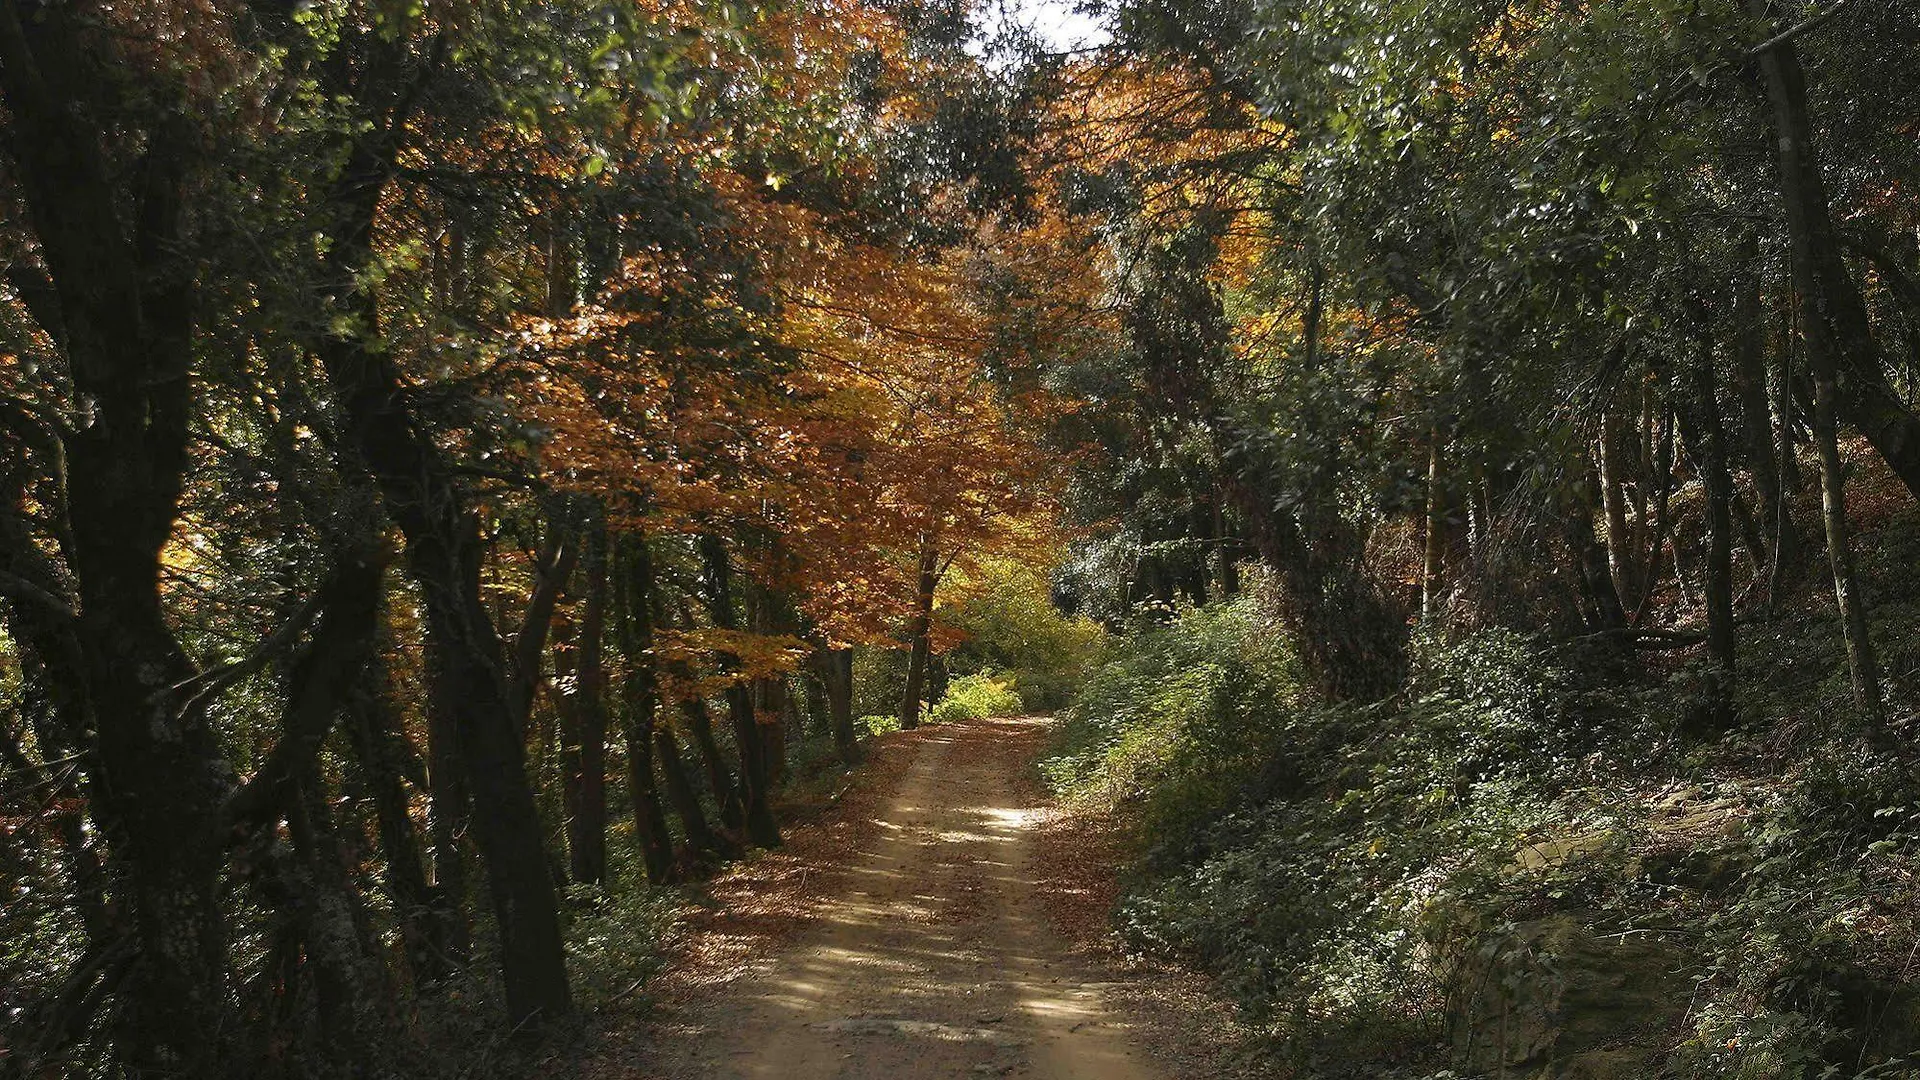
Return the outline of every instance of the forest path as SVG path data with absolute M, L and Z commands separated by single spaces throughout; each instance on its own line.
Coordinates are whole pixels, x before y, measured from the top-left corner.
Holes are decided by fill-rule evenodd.
M 656 1063 L 668 1076 L 725 1080 L 905 1080 L 979 1076 L 1015 1076 L 1046 1080 L 1154 1080 L 1160 1073 L 1147 1065 L 1101 1000 L 1102 983 L 1047 925 L 1037 883 L 1045 877 L 1034 838 L 1046 807 L 1026 772 L 1045 732 L 1045 719 L 1019 718 L 942 725 L 908 736 L 911 759 L 891 796 L 878 799 L 875 826 L 830 887 L 811 904 L 790 944 L 718 993 L 679 1006 L 656 1042 Z

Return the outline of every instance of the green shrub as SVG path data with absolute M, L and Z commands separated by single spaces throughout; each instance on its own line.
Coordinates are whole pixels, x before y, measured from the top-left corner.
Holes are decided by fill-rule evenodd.
M 657 974 L 666 964 L 665 946 L 684 900 L 677 892 L 648 884 L 640 870 L 623 860 L 609 886 L 569 885 L 566 889 L 567 908 L 566 945 L 575 994 L 584 1005 L 595 1006 L 630 992 L 632 988 Z
M 1065 616 L 1053 603 L 1046 571 L 1017 561 L 989 559 L 976 566 L 958 568 L 943 591 L 944 605 L 938 614 L 941 622 L 964 635 L 963 641 L 944 655 L 949 668 L 955 675 L 1001 672 L 1016 680 L 1026 709 L 1048 712 L 1066 706 L 1081 681 L 1088 665 L 1095 660 L 1106 635 L 1099 625 L 1086 618 Z
M 1013 678 L 996 678 L 992 671 L 984 671 L 952 679 L 942 699 L 930 710 L 928 720 L 932 723 L 945 723 L 1017 715 L 1024 711 L 1022 694 L 1015 692 Z
M 1300 713 L 1303 700 L 1298 664 L 1269 613 L 1251 596 L 1215 608 L 1185 610 L 1166 626 L 1146 629 L 1111 644 L 1057 731 L 1055 752 L 1041 767 L 1056 790 L 1072 799 L 1102 801 L 1110 805 L 1139 804 L 1145 831 L 1167 836 L 1206 822 L 1248 791 L 1261 773 L 1286 754 L 1284 745 Z
M 870 714 L 859 717 L 856 723 L 856 729 L 863 729 L 871 736 L 884 735 L 901 730 L 899 716 L 891 714 Z

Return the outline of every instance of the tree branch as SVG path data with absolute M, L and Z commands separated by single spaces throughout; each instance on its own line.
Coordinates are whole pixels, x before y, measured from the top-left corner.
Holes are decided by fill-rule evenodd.
M 1756 58 L 1809 32 L 1820 27 L 1849 7 L 1853 0 L 1838 0 L 1833 6 L 1825 11 L 1812 16 L 1760 43 L 1746 50 L 1744 55 L 1749 58 Z
M 292 645 L 319 613 L 321 606 L 321 595 L 317 594 L 305 603 L 287 621 L 261 641 L 254 651 L 241 660 L 209 669 L 168 687 L 162 693 L 184 694 L 183 712 L 199 707 L 224 690 L 263 667 L 271 659 Z
M 34 602 L 63 621 L 69 623 L 76 621 L 78 616 L 69 604 L 53 593 L 27 579 L 0 569 L 0 594 Z

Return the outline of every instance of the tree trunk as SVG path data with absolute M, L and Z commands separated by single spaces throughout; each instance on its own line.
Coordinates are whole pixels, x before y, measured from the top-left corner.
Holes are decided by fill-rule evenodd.
M 417 489 L 413 478 L 430 475 L 418 461 L 415 467 L 383 471 L 390 510 L 408 534 L 408 566 L 422 585 L 426 611 L 430 677 L 440 685 L 433 695 L 452 731 L 458 752 L 457 774 L 466 791 L 471 827 L 485 864 L 501 939 L 501 957 L 513 1023 L 564 1016 L 571 1008 L 553 881 L 546 868 L 545 844 L 525 766 L 524 750 L 514 710 L 509 702 L 497 634 L 483 604 L 479 586 L 480 540 L 476 523 L 451 485 L 433 482 L 430 492 Z M 388 417 L 389 432 L 406 421 Z
M 785 780 L 788 764 L 788 738 L 793 726 L 791 722 L 795 710 L 785 674 L 777 674 L 754 680 L 752 690 L 763 749 L 762 754 L 770 789 Z M 755 587 L 748 592 L 753 628 L 762 635 L 790 635 L 795 629 L 795 621 L 783 595 L 773 590 Z
M 652 721 L 650 715 L 644 715 L 639 701 L 630 700 L 623 703 L 622 732 L 626 750 L 628 787 L 635 823 L 635 836 L 649 881 L 658 884 L 671 881 L 676 876 L 672 837 L 656 786 L 653 755 Z M 635 677 L 629 673 L 629 688 Z
M 88 733 L 95 726 L 88 697 L 85 662 L 75 623 L 68 614 L 17 598 L 0 607 L 21 669 L 21 711 L 29 715 L 41 761 L 72 760 L 73 767 L 56 772 L 30 761 L 16 762 L 14 767 L 41 775 L 28 786 L 70 808 L 58 816 L 58 829 L 89 946 L 104 949 L 117 935 L 100 845 L 89 838 L 85 820 L 95 788 L 96 757 Z M 57 567 L 33 538 L 25 507 L 30 488 L 23 474 L 5 470 L 7 502 L 0 504 L 0 570 L 56 598 L 66 592 Z
M 1627 625 L 1627 614 L 1615 588 L 1607 550 L 1599 541 L 1594 525 L 1593 514 L 1600 497 L 1597 472 L 1582 456 L 1580 480 L 1575 489 L 1565 495 L 1565 524 L 1567 540 L 1579 565 L 1581 592 L 1588 605 L 1588 619 L 1591 629 L 1598 631 L 1621 629 Z
M 1876 655 L 1871 641 L 1865 598 L 1861 595 L 1851 550 L 1850 533 L 1845 511 L 1844 468 L 1838 449 L 1835 414 L 1837 393 L 1829 364 L 1814 362 L 1815 379 L 1814 436 L 1819 458 L 1824 527 L 1837 603 L 1842 620 L 1854 700 L 1863 718 L 1876 733 L 1883 732 L 1886 722 Z
M 417 93 L 433 69 L 420 67 L 407 39 L 355 31 L 363 61 L 349 80 L 343 70 L 319 69 L 324 91 L 348 99 L 370 128 L 338 137 L 333 180 L 310 197 L 315 231 L 329 242 L 317 255 L 318 291 L 329 316 L 313 320 L 312 348 L 321 360 L 340 412 L 345 444 L 375 478 L 390 518 L 406 537 L 406 570 L 420 585 L 431 697 L 456 737 L 460 771 L 470 793 L 472 831 L 485 865 L 496 920 L 509 1023 L 517 1030 L 568 1014 L 572 1007 L 553 879 L 516 717 L 503 642 L 480 591 L 480 568 L 484 552 L 479 518 L 440 446 L 414 413 L 409 381 L 381 336 L 381 311 L 368 284 L 376 262 L 374 232 L 383 191 L 414 128 L 410 111 L 431 96 Z M 464 273 L 455 268 L 452 287 L 459 292 Z
M 1854 423 L 1913 494 L 1920 497 L 1920 418 L 1907 408 L 1886 378 L 1883 362 L 1862 297 L 1845 262 L 1834 226 L 1813 134 L 1804 75 L 1793 40 L 1783 41 L 1761 52 L 1760 62 L 1772 111 L 1783 197 L 1792 245 L 1795 283 L 1801 295 L 1802 331 L 1811 365 L 1832 364 L 1838 413 Z M 1776 0 L 1749 0 L 1755 14 L 1770 18 L 1780 11 Z
M 1467 545 L 1477 574 L 1485 575 L 1492 564 L 1493 538 L 1491 501 L 1484 463 L 1476 458 L 1468 463 L 1466 511 L 1467 517 Z
M 439 921 L 434 916 L 435 896 L 421 862 L 420 846 L 411 815 L 404 780 L 404 760 L 411 752 L 387 696 L 388 688 L 380 660 L 382 649 L 376 648 L 373 662 L 348 707 L 348 741 L 360 769 L 361 782 L 373 805 L 378 838 L 385 865 L 385 879 L 411 975 L 417 984 L 429 984 L 443 978 L 452 968 Z
M 1673 412 L 1667 404 L 1656 400 L 1655 409 L 1658 418 L 1650 425 L 1653 441 L 1651 457 L 1653 492 L 1646 533 L 1647 545 L 1644 549 L 1646 571 L 1641 582 L 1643 589 L 1629 621 L 1635 626 L 1641 623 L 1653 601 L 1661 575 L 1662 554 L 1673 527 L 1671 505 L 1674 482 L 1674 437 Z M 1677 542 L 1674 547 L 1676 585 L 1685 593 L 1684 577 L 1679 570 L 1680 555 Z
M 824 681 L 818 671 L 804 676 L 806 723 L 806 737 L 812 739 L 830 735 L 831 731 L 826 689 Z M 818 658 L 819 650 L 813 655 Z
M 1602 418 L 1598 449 L 1602 502 L 1607 528 L 1606 546 L 1610 573 L 1617 593 L 1624 605 L 1638 593 L 1637 554 L 1629 521 L 1625 485 L 1629 456 L 1622 419 L 1610 409 Z
M 1193 606 L 1204 607 L 1209 603 L 1212 567 L 1210 557 L 1213 522 L 1211 510 L 1198 491 L 1189 493 L 1190 504 L 1187 515 L 1187 539 L 1192 543 L 1192 554 L 1182 554 L 1183 589 Z M 937 694 L 932 700 L 940 700 Z
M 921 540 L 914 607 L 908 628 L 909 660 L 899 713 L 900 724 L 905 730 L 919 727 L 923 692 L 930 651 L 931 614 L 938 581 L 938 554 L 929 536 L 923 536 Z
M 1793 302 L 1788 298 L 1781 305 L 1785 316 L 1783 328 L 1769 378 L 1770 418 L 1772 422 L 1772 442 L 1778 487 L 1768 513 L 1776 539 L 1769 566 L 1768 595 L 1770 605 L 1778 601 L 1790 575 L 1798 568 L 1800 555 L 1798 533 L 1791 519 L 1791 496 L 1802 487 L 1802 477 L 1796 451 L 1796 418 L 1794 358 L 1795 323 Z M 1784 538 L 1791 534 L 1796 538 L 1790 551 Z
M 523 737 L 528 737 L 535 696 L 542 679 L 542 662 L 560 594 L 565 589 L 579 555 L 579 535 L 572 508 L 559 500 L 550 500 L 546 515 L 548 535 L 534 566 L 534 584 L 510 653 L 512 663 L 509 675 L 510 701 Z
M 1215 593 L 1221 600 L 1230 600 L 1239 593 L 1240 588 L 1235 541 L 1224 510 L 1222 494 L 1216 488 L 1210 495 L 1210 505 L 1213 525 L 1212 532 L 1214 543 L 1213 556 L 1215 584 Z
M 721 823 L 728 829 L 738 830 L 744 828 L 744 811 L 739 796 L 739 790 L 715 736 L 707 703 L 704 699 L 691 699 L 680 703 L 682 714 L 702 760 L 710 792 L 720 810 Z
M 0 2 L 0 87 L 11 122 L 7 147 L 26 213 L 51 277 L 53 296 L 38 315 L 64 345 L 76 401 L 86 402 L 86 421 L 63 433 L 71 570 L 80 603 L 72 622 L 97 735 L 94 812 L 117 870 L 115 879 L 139 942 L 139 961 L 118 1003 L 114 1040 L 126 1072 L 209 1076 L 221 1070 L 231 1036 L 226 925 L 218 897 L 221 807 L 234 779 L 192 681 L 197 673 L 166 620 L 160 600 L 161 550 L 172 535 L 189 454 L 197 285 L 183 206 L 201 139 L 177 107 L 142 133 L 138 118 L 118 116 L 87 73 L 122 65 L 85 10 L 73 5 L 30 6 Z M 132 170 L 108 141 L 145 146 Z
M 350 445 L 377 481 L 389 515 L 406 537 L 406 566 L 421 588 L 433 698 L 456 735 L 461 772 L 470 792 L 472 829 L 484 861 L 499 931 L 509 1019 L 515 1025 L 561 1017 L 572 1010 L 554 884 L 546 864 L 544 836 L 526 769 L 525 753 L 501 640 L 480 592 L 483 547 L 479 520 L 439 449 L 411 413 L 405 380 L 390 353 L 351 327 L 377 333 L 379 311 L 359 282 L 371 258 L 374 212 L 390 166 L 371 143 L 355 143 L 332 197 L 343 218 L 327 254 L 329 297 L 338 309 L 358 316 L 316 346 L 340 404 Z
M 644 534 L 634 533 L 620 537 L 616 547 L 620 565 L 619 587 L 616 593 L 617 614 L 625 671 L 621 699 L 621 728 L 626 752 L 629 790 L 636 836 L 650 882 L 660 883 L 672 879 L 674 866 L 672 840 L 656 787 L 653 763 L 653 739 L 658 703 L 658 683 L 652 655 L 654 595 L 653 568 L 649 541 Z
M 756 680 L 755 695 L 759 730 L 761 735 L 769 785 L 775 787 L 785 780 L 788 768 L 787 753 L 791 711 L 791 700 L 783 678 Z
M 1733 355 L 1734 388 L 1740 404 L 1742 444 L 1760 504 L 1763 527 L 1773 550 L 1766 556 L 1773 564 L 1798 558 L 1798 538 L 1792 519 L 1786 512 L 1780 465 L 1775 449 L 1774 422 L 1768 394 L 1769 374 L 1764 306 L 1760 286 L 1758 245 L 1750 237 L 1742 244 L 1739 255 L 1742 265 L 1735 278 L 1733 305 L 1734 328 Z
M 1698 353 L 1690 369 L 1692 407 L 1687 413 L 1706 495 L 1708 548 L 1705 582 L 1705 603 L 1710 664 L 1705 699 L 1709 730 L 1720 733 L 1732 727 L 1732 697 L 1735 656 L 1735 634 L 1733 620 L 1731 480 L 1724 430 L 1717 398 L 1711 339 L 1702 334 L 1698 340 Z M 1703 304 L 1695 312 L 1696 325 L 1703 329 L 1710 324 Z
M 229 842 L 273 847 L 277 822 L 286 819 L 296 858 L 276 860 L 288 892 L 281 900 L 299 927 L 301 965 L 313 976 L 325 1053 L 339 1063 L 353 1058 L 376 1037 L 387 990 L 369 951 L 360 898 L 349 877 L 347 859 L 333 826 L 319 761 L 322 746 L 364 682 L 377 645 L 384 594 L 384 551 L 371 527 L 332 553 L 330 570 L 314 601 L 321 612 L 307 643 L 286 670 L 281 737 L 251 777 L 231 793 L 223 808 Z M 344 516 L 363 522 L 379 520 L 368 506 L 354 506 Z M 361 491 L 367 504 L 373 493 Z
M 1767 543 L 1759 518 L 1735 485 L 1730 492 L 1730 507 L 1742 546 L 1748 551 L 1754 568 L 1754 580 L 1749 583 L 1749 588 L 1766 578 L 1772 547 Z
M 1446 511 L 1443 468 L 1444 456 L 1443 437 L 1436 427 L 1430 433 L 1428 460 L 1426 502 L 1424 518 L 1421 587 L 1421 617 L 1424 622 L 1439 618 L 1447 546 L 1445 533 Z
M 778 847 L 782 841 L 771 809 L 769 774 L 750 687 L 736 680 L 725 691 L 730 719 L 740 759 L 739 792 L 745 826 L 750 842 L 763 847 Z M 730 561 L 724 543 L 715 534 L 703 534 L 700 541 L 708 606 L 714 626 L 726 630 L 739 630 L 739 620 L 733 604 Z M 730 672 L 738 669 L 738 658 L 723 654 L 720 658 L 721 670 Z
M 1777 353 L 1770 375 L 1771 418 L 1774 426 L 1774 446 L 1783 498 L 1802 487 L 1803 479 L 1796 451 L 1800 419 L 1805 413 L 1795 389 L 1800 381 L 1795 364 L 1795 344 L 1798 339 L 1797 292 L 1791 287 L 1784 291 L 1780 304 L 1782 316 Z
M 945 699 L 951 679 L 951 672 L 946 654 L 932 654 L 928 662 L 928 687 L 926 699 L 930 704 L 936 704 Z
M 668 798 L 681 825 L 688 849 L 722 858 L 731 858 L 738 855 L 738 848 L 718 835 L 709 825 L 697 795 L 686 772 L 679 743 L 670 728 L 662 724 L 654 731 L 654 742 L 662 779 Z
M 570 876 L 575 882 L 602 884 L 606 881 L 607 864 L 606 843 L 607 817 L 605 787 L 607 718 L 604 691 L 603 641 L 608 589 L 606 525 L 596 518 L 589 523 L 584 555 L 586 595 L 570 661 L 573 685 L 562 713 L 564 724 L 562 777 Z
M 464 844 L 468 831 L 471 796 L 460 761 L 456 720 L 451 703 L 443 700 L 444 680 L 433 676 L 429 655 L 427 719 L 428 723 L 429 833 L 433 879 L 432 917 L 437 937 L 451 967 L 464 967 L 472 955 L 470 890 Z
M 1633 494 L 1635 513 L 1632 524 L 1632 539 L 1629 560 L 1634 570 L 1633 591 L 1621 597 L 1632 613 L 1631 622 L 1637 624 L 1658 574 L 1658 550 L 1653 538 L 1656 531 L 1654 519 L 1659 499 L 1654 492 L 1655 486 L 1669 481 L 1656 449 L 1659 419 L 1653 380 L 1647 377 L 1642 383 L 1635 468 L 1637 479 Z
M 741 756 L 738 789 L 748 839 L 752 844 L 769 848 L 780 846 L 781 838 L 771 808 L 771 779 L 766 761 L 764 740 L 749 688 L 745 685 L 737 684 L 728 688 L 726 695 L 731 727 Z
M 355 1063 L 367 1059 L 391 1010 L 381 971 L 369 951 L 362 904 L 349 876 L 348 860 L 330 816 L 324 780 L 316 757 L 310 756 L 295 766 L 292 791 L 288 793 L 286 815 L 299 868 L 294 899 L 300 925 L 304 966 L 312 970 L 321 1035 L 321 1053 L 342 1073 L 351 1072 Z
M 1863 718 L 1877 734 L 1885 730 L 1885 715 L 1877 663 L 1869 635 L 1865 603 L 1856 580 L 1845 508 L 1843 468 L 1837 445 L 1837 415 L 1843 405 L 1911 489 L 1920 493 L 1920 439 L 1894 438 L 1876 401 L 1885 385 L 1863 304 L 1839 254 L 1807 109 L 1804 79 L 1793 42 L 1787 41 L 1765 51 L 1760 58 L 1774 120 L 1782 192 L 1792 249 L 1792 278 L 1799 296 L 1801 332 L 1814 382 L 1814 426 L 1822 479 L 1823 513 L 1831 569 L 1846 640 L 1854 699 Z M 1770 0 L 1752 0 L 1759 14 L 1772 14 Z M 1852 382 L 1851 394 L 1841 383 L 1843 370 Z M 1892 406 L 1911 418 L 1895 399 Z
M 858 738 L 853 713 L 853 650 L 849 648 L 823 648 L 816 653 L 818 668 L 825 691 L 830 727 L 838 753 L 843 764 L 850 766 L 857 764 L 860 755 Z

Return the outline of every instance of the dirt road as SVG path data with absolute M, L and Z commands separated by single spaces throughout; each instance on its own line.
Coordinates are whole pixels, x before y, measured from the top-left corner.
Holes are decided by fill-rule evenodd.
M 1041 721 L 1022 718 L 942 726 L 911 737 L 911 762 L 890 799 L 880 799 L 877 827 L 786 947 L 705 1000 L 683 1003 L 656 1044 L 657 1064 L 667 1077 L 725 1080 L 904 1080 L 1011 1075 L 1042 1080 L 1159 1080 L 1101 1000 L 1101 986 L 1047 927 L 1034 884 L 1041 877 L 1032 836 L 1042 811 L 1023 776 Z

